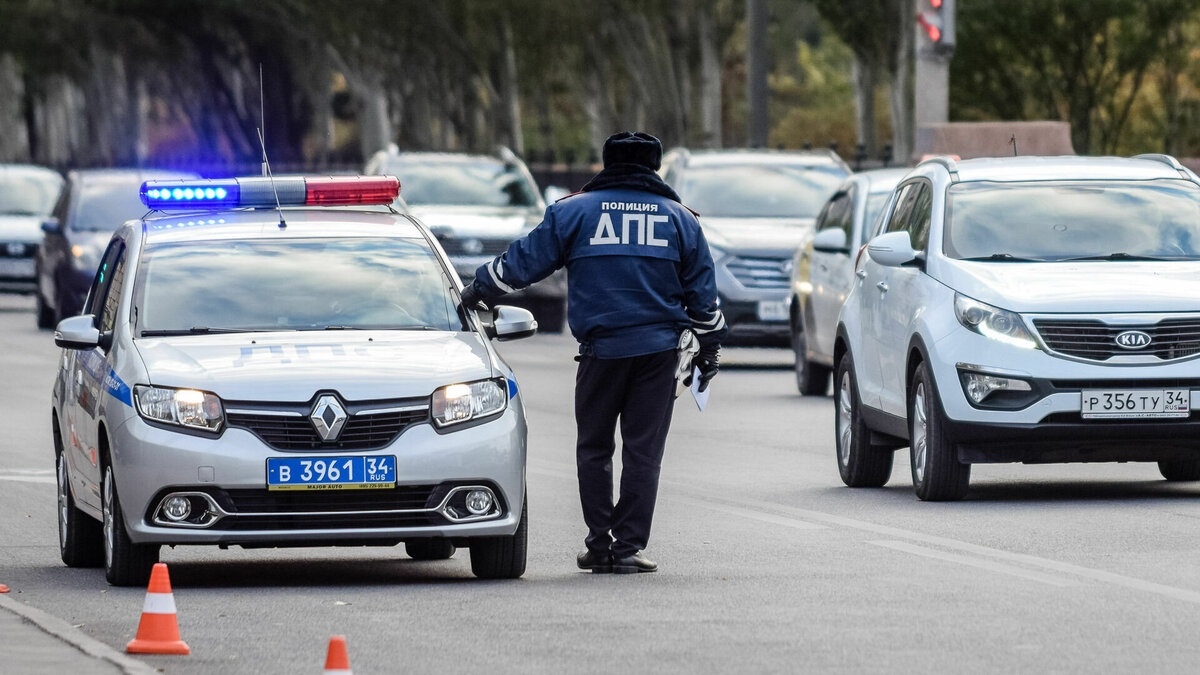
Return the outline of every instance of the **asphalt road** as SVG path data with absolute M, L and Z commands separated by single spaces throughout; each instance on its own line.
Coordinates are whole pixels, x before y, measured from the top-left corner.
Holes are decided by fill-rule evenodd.
M 1193 672 L 1200 652 L 1200 487 L 1165 483 L 1152 465 L 976 466 L 968 500 L 957 503 L 920 503 L 911 492 L 906 450 L 898 454 L 891 484 L 880 490 L 850 490 L 839 483 L 833 454 L 832 401 L 797 397 L 786 351 L 729 350 L 706 412 L 681 397 L 666 454 L 655 530 L 647 553 L 662 565 L 657 575 L 589 575 L 573 568 L 584 534 L 574 483 L 572 394 L 574 345 L 568 337 L 541 336 L 502 347 L 521 383 L 530 420 L 530 561 L 524 579 L 504 582 L 475 581 L 464 551 L 445 562 L 413 562 L 398 548 L 244 550 L 166 549 L 182 631 L 193 655 L 143 659 L 168 673 L 319 673 L 330 634 L 347 634 L 355 673 L 700 672 Z M 68 570 L 58 559 L 48 396 L 57 352 L 48 333 L 36 331 L 29 301 L 0 295 L 0 420 L 0 582 L 13 587 L 11 597 L 62 618 L 119 650 L 134 634 L 145 592 L 107 587 L 100 570 Z

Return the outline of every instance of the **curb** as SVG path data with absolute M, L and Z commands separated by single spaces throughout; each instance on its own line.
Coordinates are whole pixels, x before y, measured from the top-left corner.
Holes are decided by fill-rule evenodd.
M 106 644 L 92 638 L 62 619 L 6 596 L 0 595 L 0 608 L 20 616 L 46 633 L 63 641 L 88 656 L 109 662 L 128 675 L 157 675 L 158 671 L 142 662 L 129 657 Z

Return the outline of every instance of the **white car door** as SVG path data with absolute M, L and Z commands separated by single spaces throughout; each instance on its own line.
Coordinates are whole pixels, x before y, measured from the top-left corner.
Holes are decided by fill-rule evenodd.
M 859 356 L 856 360 L 861 362 L 859 377 L 860 392 L 864 403 L 883 410 L 884 384 L 882 370 L 883 357 L 881 353 L 893 339 L 888 333 L 883 314 L 885 305 L 893 282 L 891 268 L 876 263 L 868 254 L 864 254 L 861 266 L 856 276 L 862 287 L 857 296 L 861 304 L 861 314 L 865 335 L 862 342 L 869 353 Z M 891 204 L 891 210 L 882 229 L 876 235 L 904 228 L 915 197 L 913 184 L 899 186 Z
M 854 196 L 854 187 L 847 191 L 836 194 L 829 203 L 825 217 L 820 224 L 820 231 L 837 228 L 846 233 L 846 247 L 838 250 L 821 250 L 814 247 L 810 269 L 811 295 L 811 324 L 807 338 L 810 351 L 821 357 L 815 360 L 832 363 L 833 349 L 839 313 L 850 288 L 850 282 L 853 278 L 852 262 L 849 253 Z

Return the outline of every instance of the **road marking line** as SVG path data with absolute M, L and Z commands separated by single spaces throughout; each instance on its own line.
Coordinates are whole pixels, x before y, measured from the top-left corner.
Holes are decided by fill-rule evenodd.
M 804 530 L 819 530 L 828 529 L 827 526 L 784 516 L 741 508 L 719 503 L 687 497 L 673 497 L 672 501 L 681 502 L 689 505 L 722 512 L 731 515 L 738 516 L 772 524 Z
M 114 665 L 127 675 L 156 675 L 158 671 L 140 661 L 136 660 L 89 636 L 62 619 L 6 596 L 0 596 L 0 607 L 22 617 L 48 634 L 69 644 L 89 656 L 106 661 Z
M 27 475 L 54 475 L 55 470 L 51 469 L 0 469 L 0 474 Z
M 1044 574 L 997 562 L 972 556 L 956 554 L 918 546 L 901 541 L 877 540 L 866 542 L 870 544 L 912 554 L 959 564 L 1018 577 L 1060 587 L 1075 587 L 1080 585 L 1079 581 Z
M 0 480 L 15 482 L 50 484 L 56 484 L 56 479 L 52 476 L 38 476 L 16 475 L 6 475 L 0 474 Z

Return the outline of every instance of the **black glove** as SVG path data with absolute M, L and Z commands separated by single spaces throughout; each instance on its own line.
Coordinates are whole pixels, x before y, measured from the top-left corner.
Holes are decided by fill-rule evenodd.
M 487 308 L 483 301 L 481 295 L 476 288 L 474 283 L 465 287 L 461 293 L 461 303 L 464 310 L 472 309 L 479 311 L 486 311 Z
M 709 383 L 717 374 L 719 370 L 718 354 L 716 350 L 707 350 L 703 349 L 693 359 L 692 363 L 693 367 L 699 370 L 699 377 L 698 392 L 704 392 L 707 388 Z

